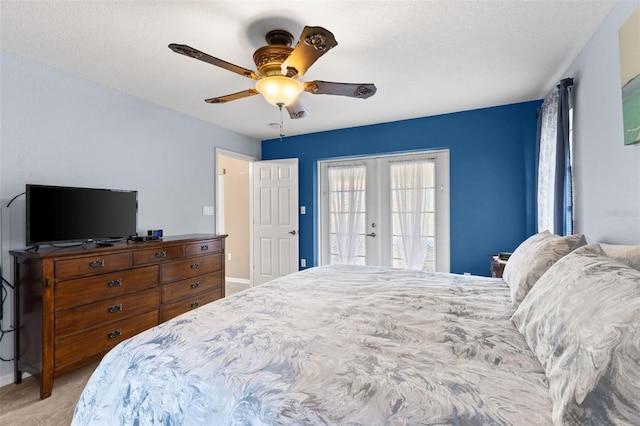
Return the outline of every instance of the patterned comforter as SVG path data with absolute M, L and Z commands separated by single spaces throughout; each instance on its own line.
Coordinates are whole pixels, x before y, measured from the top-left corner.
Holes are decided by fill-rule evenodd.
M 304 270 L 201 307 L 122 342 L 105 356 L 78 400 L 73 425 L 152 424 L 261 425 L 287 424 L 304 425 L 401 425 L 434 424 L 476 425 L 497 424 L 551 424 L 551 405 L 543 369 L 509 319 L 512 312 L 508 286 L 500 279 L 371 267 L 327 266 Z

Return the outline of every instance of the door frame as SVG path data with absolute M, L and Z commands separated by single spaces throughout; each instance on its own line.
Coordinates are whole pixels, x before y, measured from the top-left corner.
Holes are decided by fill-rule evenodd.
M 251 163 L 261 160 L 257 157 L 232 151 L 217 147 L 215 147 L 215 157 L 214 172 L 215 180 L 214 189 L 215 211 L 215 218 L 214 229 L 216 234 L 221 233 L 218 228 L 220 209 L 225 207 L 223 202 L 221 205 L 219 198 L 222 194 L 219 193 L 218 184 L 219 186 L 219 157 L 222 156 L 245 161 Z M 250 264 L 249 285 L 253 287 L 253 269 L 251 266 L 253 251 L 253 232 L 252 213 L 250 213 L 249 228 L 249 236 L 250 240 L 249 251 Z M 252 184 L 250 175 L 249 202 L 250 210 L 253 206 Z M 250 174 L 252 167 L 250 164 Z

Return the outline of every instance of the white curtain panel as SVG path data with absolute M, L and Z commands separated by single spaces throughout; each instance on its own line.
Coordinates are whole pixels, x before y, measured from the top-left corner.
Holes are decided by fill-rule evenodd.
M 556 152 L 558 117 L 558 103 L 559 95 L 556 89 L 544 103 L 539 113 L 542 114 L 540 128 L 540 144 L 539 149 L 537 203 L 538 207 L 538 232 L 542 232 L 546 230 L 554 231 L 554 206 L 555 186 Z
M 337 263 L 351 265 L 355 264 L 361 230 L 364 229 L 365 193 L 366 165 L 362 164 L 330 166 L 328 170 L 329 191 L 331 195 L 331 215 L 337 238 L 338 259 Z
M 426 238 L 428 231 L 428 217 L 425 213 L 429 211 L 428 188 L 433 186 L 433 167 L 428 166 L 434 162 L 430 160 L 408 161 L 404 160 L 390 163 L 392 199 L 394 204 L 392 211 L 399 216 L 396 225 L 400 228 L 393 230 L 394 235 L 399 235 L 398 248 L 403 268 L 418 270 L 422 270 L 428 250 Z

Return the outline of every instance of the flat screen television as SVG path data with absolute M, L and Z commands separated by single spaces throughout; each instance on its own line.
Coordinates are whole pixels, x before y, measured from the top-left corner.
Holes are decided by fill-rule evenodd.
M 121 239 L 136 235 L 137 223 L 137 191 L 54 186 L 26 184 L 26 244 L 32 246 L 68 242 L 77 242 Z

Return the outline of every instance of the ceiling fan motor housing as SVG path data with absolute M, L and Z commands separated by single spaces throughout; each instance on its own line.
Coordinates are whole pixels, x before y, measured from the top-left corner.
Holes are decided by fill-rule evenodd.
M 273 30 L 268 32 L 265 38 L 268 45 L 258 48 L 253 55 L 254 62 L 261 76 L 265 77 L 270 76 L 283 75 L 282 64 L 289 56 L 294 49 L 290 47 L 293 42 L 293 37 L 289 32 L 282 30 Z M 288 69 L 286 76 L 296 78 L 298 73 L 293 69 Z

